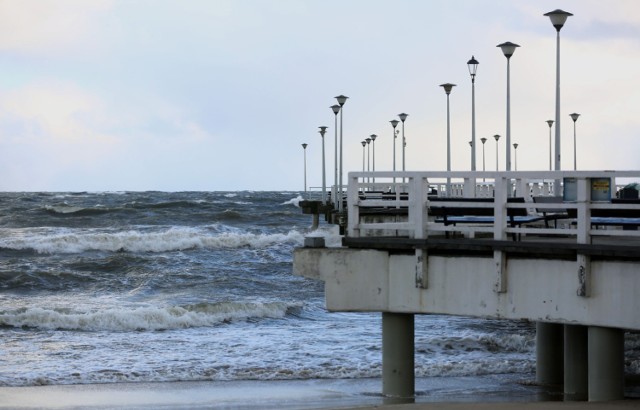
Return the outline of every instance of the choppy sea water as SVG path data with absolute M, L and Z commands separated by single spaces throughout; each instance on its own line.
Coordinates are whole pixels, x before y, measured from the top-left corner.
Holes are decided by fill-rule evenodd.
M 311 222 L 309 215 L 302 215 L 298 203 L 301 198 L 297 192 L 141 192 L 81 193 L 0 193 L 0 386 L 23 386 L 129 382 L 366 379 L 381 377 L 381 320 L 379 314 L 329 313 L 324 308 L 323 284 L 292 275 L 292 250 L 302 244 Z M 428 315 L 416 317 L 416 377 L 500 377 L 533 381 L 535 366 L 535 336 L 533 323 Z M 627 335 L 627 373 L 640 375 L 640 337 Z M 320 227 L 330 246 L 338 246 L 341 240 L 333 226 Z

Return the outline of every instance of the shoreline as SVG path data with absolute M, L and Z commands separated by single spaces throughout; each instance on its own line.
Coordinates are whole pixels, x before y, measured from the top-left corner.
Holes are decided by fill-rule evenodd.
M 403 410 L 436 409 L 506 409 L 526 407 L 532 409 L 576 408 L 587 405 L 596 409 L 640 408 L 640 395 L 634 390 L 631 397 L 624 401 L 600 403 L 562 402 L 562 395 L 531 384 L 521 379 L 522 375 L 489 375 L 469 377 L 443 377 L 421 378 L 416 380 L 416 402 L 411 404 L 393 404 L 381 396 L 381 379 L 328 379 L 249 381 L 205 381 L 159 382 L 0 387 L 0 409 L 192 409 L 235 409 L 239 410 L 260 409 L 307 409 L 312 410 L 347 409 L 390 409 Z

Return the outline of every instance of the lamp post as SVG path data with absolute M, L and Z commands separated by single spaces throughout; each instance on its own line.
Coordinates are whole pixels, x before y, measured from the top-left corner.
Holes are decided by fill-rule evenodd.
M 449 98 L 452 88 L 457 85 L 449 83 L 439 85 L 444 88 L 447 98 L 447 171 L 450 172 L 451 170 L 451 160 L 450 137 L 450 105 Z M 450 196 L 450 176 L 447 179 L 447 196 Z
M 471 155 L 471 170 L 476 172 L 476 159 L 475 140 L 476 142 L 475 133 L 475 78 L 479 62 L 473 56 L 467 63 L 469 71 L 471 77 L 472 87 L 472 133 L 471 148 L 472 146 Z
M 306 149 L 308 145 L 307 143 L 302 143 L 303 150 L 304 154 L 304 196 L 306 199 L 307 195 L 307 183 L 306 164 Z
M 377 137 L 377 135 L 375 134 L 371 134 L 370 136 L 372 143 L 372 169 L 375 174 L 375 140 Z M 375 176 L 374 176 L 372 181 L 375 186 L 375 184 Z M 374 191 L 375 189 L 375 187 L 374 186 Z
M 496 170 L 497 172 L 499 168 L 498 165 L 499 165 L 498 160 L 498 142 L 500 138 L 500 135 L 496 135 L 498 134 L 494 135 L 494 136 L 496 143 Z
M 370 172 L 371 170 L 371 149 L 370 151 L 371 138 L 366 138 L 365 141 L 367 145 L 367 172 Z M 368 184 L 370 184 L 371 180 L 370 176 L 369 178 L 368 176 L 367 179 Z
M 334 127 L 335 139 L 335 147 L 334 170 L 334 189 L 335 194 L 334 201 L 335 201 L 334 205 L 334 209 L 337 209 L 338 205 L 338 199 L 337 201 L 338 195 L 338 131 L 337 122 L 338 114 L 341 110 L 341 106 L 336 104 L 330 107 L 334 113 L 335 119 Z
M 348 97 L 341 95 L 335 97 L 340 107 L 340 153 L 339 190 L 340 197 L 339 200 L 339 212 L 343 211 L 344 206 L 343 201 L 343 111 L 344 111 L 343 107 Z
M 509 42 L 506 42 L 498 45 L 507 59 L 507 89 L 506 94 L 507 94 L 506 117 L 506 170 L 509 171 L 511 170 L 511 164 L 510 149 L 511 143 L 510 120 L 510 59 L 513 54 L 515 50 L 519 45 Z
M 367 143 L 364 139 L 361 143 L 363 148 L 362 153 L 362 172 L 365 172 L 365 148 L 367 144 Z
M 549 169 L 551 172 L 552 168 L 552 131 L 551 131 L 554 120 L 548 120 L 546 121 L 549 127 Z
M 399 122 L 399 121 L 394 119 L 390 121 L 391 124 L 393 128 L 393 170 L 395 173 L 396 169 L 396 149 L 395 151 L 396 143 L 395 144 L 396 136 L 396 128 Z M 393 179 L 394 189 L 394 193 L 395 191 L 395 176 Z
M 517 153 L 518 143 L 514 143 L 513 145 L 514 149 L 515 165 L 515 171 L 519 170 L 518 169 L 517 164 Z
M 576 113 L 569 114 L 572 119 L 574 123 L 574 170 L 577 170 L 577 154 L 576 135 L 576 122 L 580 114 Z
M 561 145 L 560 108 L 560 31 L 569 16 L 574 15 L 559 9 L 543 14 L 549 17 L 557 32 L 556 51 L 556 79 L 555 124 L 555 170 L 561 170 Z M 560 184 L 558 180 L 554 185 L 554 195 L 559 196 L 560 194 Z
M 485 165 L 485 144 L 487 140 L 487 138 L 484 138 L 484 137 L 480 139 L 482 143 L 482 156 L 483 162 L 482 160 L 483 168 L 483 172 L 487 171 L 486 170 Z M 483 182 L 485 182 L 485 178 L 483 175 Z
M 404 113 L 397 114 L 400 119 L 402 123 L 402 170 L 405 171 L 405 151 L 406 143 L 404 126 L 406 118 L 407 118 L 408 114 Z M 404 182 L 404 177 L 403 179 L 403 184 Z
M 322 202 L 324 206 L 327 202 L 326 197 L 326 178 L 325 155 L 325 144 L 324 137 L 326 132 L 327 126 L 320 126 L 319 132 L 321 136 L 322 140 Z

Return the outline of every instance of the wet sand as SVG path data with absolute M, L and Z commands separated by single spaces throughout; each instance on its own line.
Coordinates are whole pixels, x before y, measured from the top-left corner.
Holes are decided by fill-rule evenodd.
M 0 387 L 0 409 L 185 409 L 262 409 L 371 409 L 402 410 L 517 409 L 546 410 L 588 408 L 596 410 L 640 408 L 640 400 L 629 400 L 605 403 L 561 402 L 558 395 L 549 395 L 534 386 L 523 385 L 521 391 L 514 390 L 509 380 L 473 377 L 421 379 L 415 404 L 390 404 L 380 394 L 380 379 L 348 380 L 255 381 L 126 383 L 16 387 Z M 502 388 L 508 384 L 509 390 Z

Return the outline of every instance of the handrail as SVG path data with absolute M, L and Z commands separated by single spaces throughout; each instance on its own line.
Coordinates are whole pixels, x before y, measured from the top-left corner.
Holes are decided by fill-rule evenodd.
M 477 233 L 491 234 L 495 240 L 504 240 L 510 235 L 538 234 L 574 237 L 577 243 L 590 243 L 592 236 L 640 236 L 640 230 L 622 230 L 621 225 L 607 224 L 609 229 L 595 229 L 591 213 L 596 210 L 601 213 L 610 210 L 640 211 L 640 202 L 626 204 L 612 203 L 609 198 L 614 197 L 619 188 L 625 185 L 622 180 L 633 179 L 640 181 L 640 171 L 525 171 L 505 172 L 430 171 L 426 172 L 350 172 L 348 179 L 347 201 L 348 219 L 347 235 L 352 237 L 365 236 L 387 236 L 391 235 L 425 239 L 431 234 L 451 232 L 459 232 L 472 237 Z M 436 222 L 429 214 L 429 207 L 437 204 L 428 198 L 445 198 L 447 180 L 451 181 L 451 195 L 446 206 L 452 208 L 469 208 L 469 202 L 454 201 L 458 198 L 494 198 L 494 201 L 473 203 L 474 208 L 493 208 L 493 223 L 482 223 L 448 226 Z M 509 224 L 508 209 L 524 209 L 532 216 L 536 215 L 535 208 L 572 211 L 577 218 L 564 220 L 558 228 L 546 228 L 538 224 L 519 223 L 513 226 Z M 392 209 L 406 209 L 407 217 L 400 221 L 372 221 L 360 216 L 367 209 Z M 533 203 L 533 197 L 553 195 L 554 185 L 559 183 L 564 190 L 564 201 L 560 203 Z M 508 202 L 507 197 L 524 197 L 524 203 Z M 381 192 L 388 194 L 393 199 L 385 199 Z M 375 186 L 369 182 L 375 178 Z M 443 206 L 440 200 L 436 206 Z

